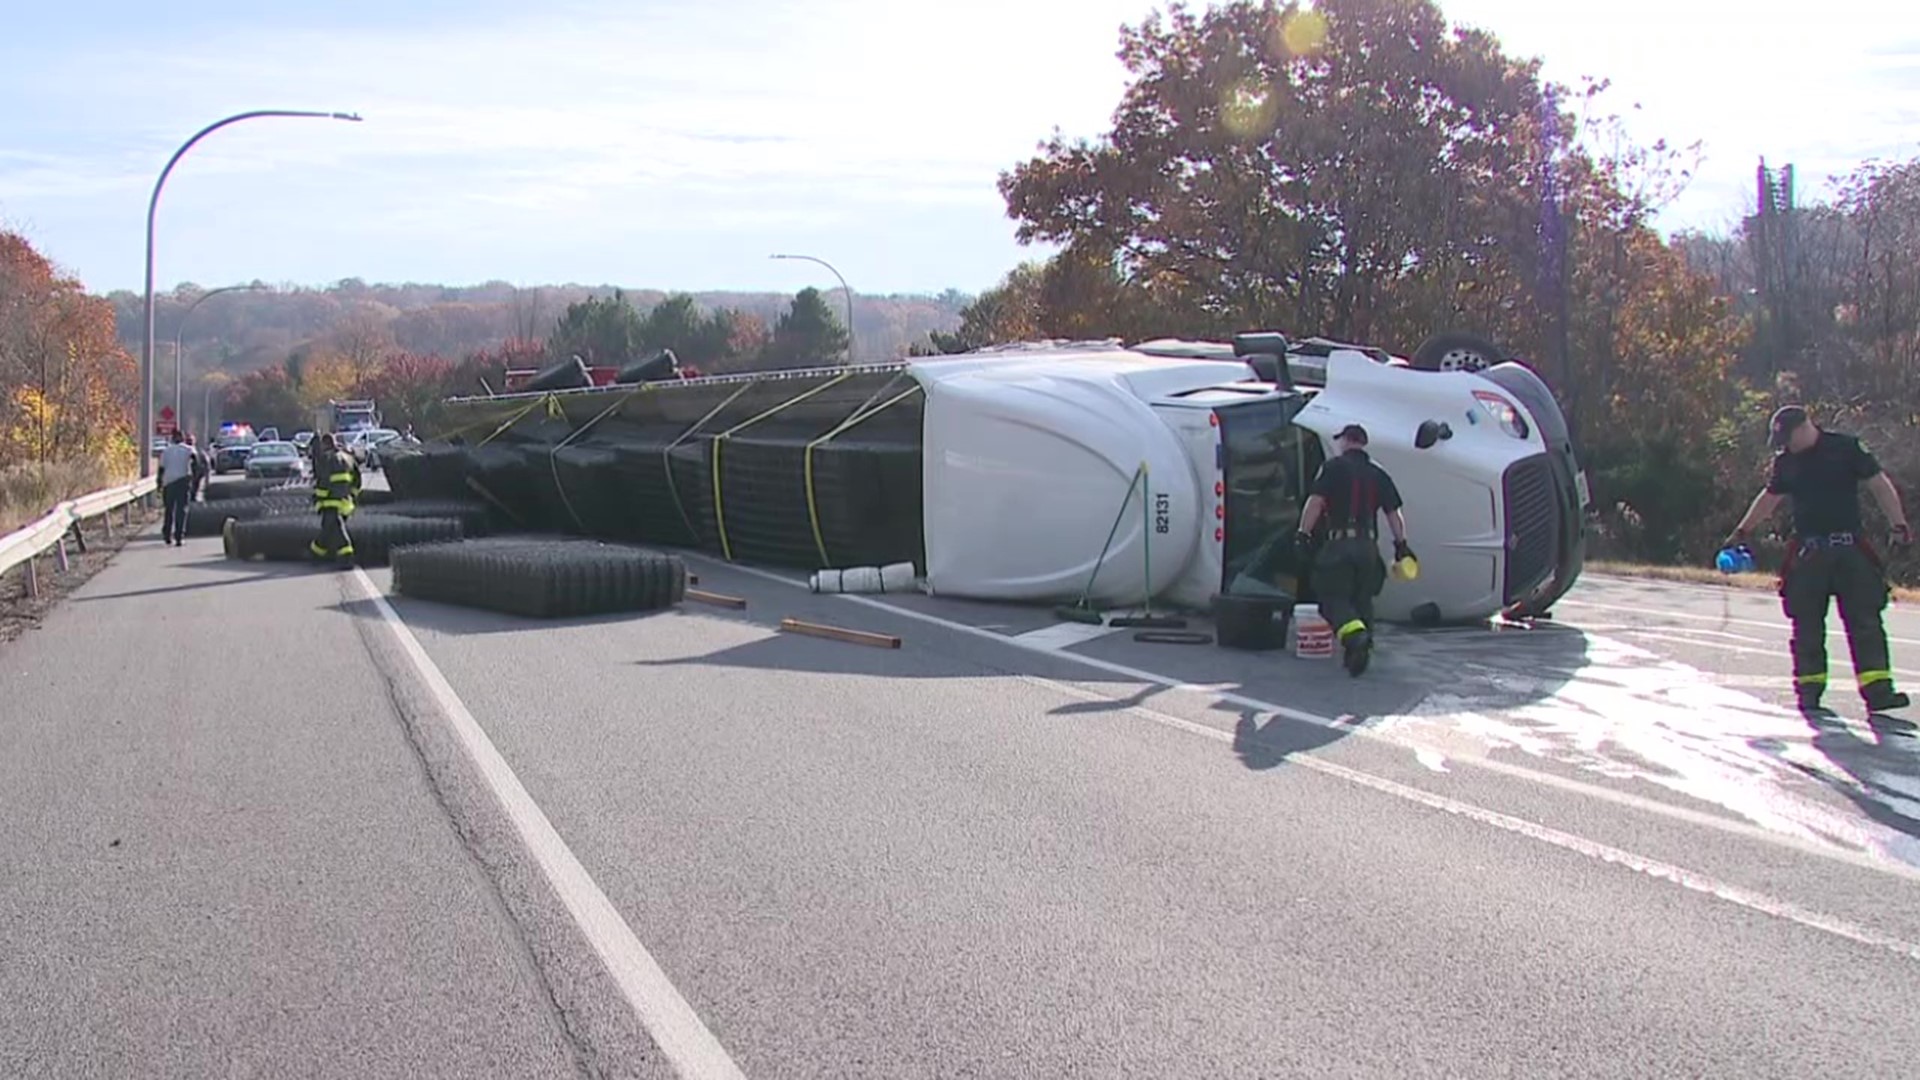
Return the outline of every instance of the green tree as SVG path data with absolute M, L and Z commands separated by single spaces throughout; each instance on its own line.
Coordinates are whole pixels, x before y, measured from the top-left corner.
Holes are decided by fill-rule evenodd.
M 767 352 L 767 367 L 789 369 L 825 366 L 843 362 L 849 342 L 848 332 L 834 315 L 817 288 L 809 287 L 797 293 L 788 310 L 777 322 Z
M 549 337 L 547 349 L 549 359 L 557 361 L 576 355 L 592 365 L 617 365 L 626 361 L 642 348 L 645 340 L 646 324 L 621 291 L 616 290 L 611 297 L 594 297 L 569 305 Z

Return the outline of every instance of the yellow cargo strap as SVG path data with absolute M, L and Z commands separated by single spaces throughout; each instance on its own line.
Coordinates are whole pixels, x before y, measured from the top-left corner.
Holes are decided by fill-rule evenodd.
M 715 523 L 723 556 L 727 561 L 732 562 L 730 540 L 726 532 L 722 491 L 722 451 L 724 442 L 736 433 L 849 378 L 854 373 L 847 371 L 733 426 L 713 437 L 711 451 L 711 465 Z
M 687 429 L 662 451 L 662 466 L 676 509 L 680 514 L 691 538 L 697 539 L 699 534 L 678 492 L 671 465 L 670 455 L 673 450 L 703 427 L 748 389 L 759 383 L 759 379 L 751 379 L 742 382 L 735 391 Z
M 589 531 L 569 499 L 557 467 L 557 453 L 590 430 L 602 420 L 620 409 L 638 395 L 651 389 L 650 386 L 643 385 L 624 395 L 586 423 L 570 432 L 568 436 L 555 445 L 549 453 L 549 463 L 556 491 L 570 516 L 584 535 Z
M 558 400 L 553 394 L 548 393 L 530 403 L 515 413 L 507 420 L 495 428 L 493 432 L 476 444 L 476 448 L 485 445 L 508 430 L 536 408 L 547 405 L 549 417 L 559 414 Z
M 915 394 L 922 392 L 923 386 L 917 384 L 877 406 L 865 406 L 857 410 L 838 426 L 806 445 L 804 454 L 803 469 L 806 499 L 812 533 L 823 569 L 832 566 L 824 541 L 817 503 L 813 462 L 815 449 L 886 409 Z

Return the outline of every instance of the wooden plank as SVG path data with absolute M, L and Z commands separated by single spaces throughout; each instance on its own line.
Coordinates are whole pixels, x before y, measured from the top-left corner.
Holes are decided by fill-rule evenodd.
M 901 639 L 895 636 L 807 622 L 790 618 L 783 618 L 779 627 L 781 631 L 797 633 L 850 643 L 892 649 L 900 649 Z
M 684 594 L 687 600 L 733 609 L 743 609 L 747 607 L 746 599 L 689 588 Z

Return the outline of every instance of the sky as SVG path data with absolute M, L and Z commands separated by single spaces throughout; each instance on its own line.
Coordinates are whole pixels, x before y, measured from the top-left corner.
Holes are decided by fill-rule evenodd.
M 365 122 L 263 118 L 222 129 L 185 156 L 168 181 L 157 222 L 157 284 L 400 282 L 615 283 L 633 288 L 790 290 L 834 283 L 822 267 L 767 258 L 784 251 L 827 259 L 862 293 L 979 291 L 1040 250 L 1019 247 L 994 183 L 1057 128 L 1074 137 L 1104 132 L 1126 80 L 1114 55 L 1119 27 L 1149 13 L 1152 0 L 726 0 L 705 6 L 640 0 L 176 0 L 94 0 L 86 5 L 22 4 L 0 39 L 0 221 L 96 290 L 142 287 L 144 216 L 153 181 L 176 146 L 210 121 L 259 108 L 358 112 Z M 1863 158 L 1920 156 L 1920 25 L 1899 0 L 1609 0 L 1441 0 L 1450 19 L 1495 31 L 1513 54 L 1543 58 L 1549 78 L 1610 77 L 1609 108 L 1627 113 L 1636 138 L 1706 143 L 1697 181 L 1663 215 L 1661 225 L 1726 230 L 1750 202 L 1756 161 L 1795 162 L 1807 195 Z

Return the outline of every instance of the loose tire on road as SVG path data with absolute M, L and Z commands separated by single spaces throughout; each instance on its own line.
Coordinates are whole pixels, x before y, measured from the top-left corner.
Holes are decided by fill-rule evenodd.
M 230 518 L 247 521 L 263 518 L 311 513 L 311 496 L 280 496 L 231 499 L 217 502 L 188 504 L 184 529 L 188 537 L 220 536 L 224 522 Z
M 354 515 L 347 520 L 354 547 L 353 563 L 363 566 L 386 566 L 394 551 L 410 545 L 460 540 L 463 535 L 460 522 L 452 518 L 396 517 L 367 512 Z M 271 517 L 235 523 L 227 535 L 227 556 L 243 560 L 257 558 L 273 561 L 307 561 L 313 558 L 310 546 L 319 534 L 318 515 Z
M 536 618 L 560 618 L 658 610 L 681 603 L 686 593 L 686 568 L 680 556 L 645 549 L 583 540 L 504 538 L 412 547 L 394 554 L 394 589 L 402 595 Z

